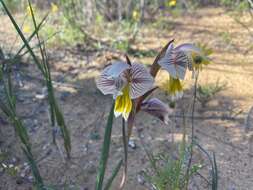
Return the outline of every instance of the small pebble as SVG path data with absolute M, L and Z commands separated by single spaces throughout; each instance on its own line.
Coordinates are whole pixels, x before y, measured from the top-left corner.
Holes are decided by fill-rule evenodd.
M 93 174 L 96 173 L 96 167 L 94 165 L 90 165 L 89 167 L 88 165 L 87 171 L 89 174 Z
M 50 143 L 46 143 L 42 148 L 44 150 L 46 150 L 50 145 Z
M 128 146 L 132 148 L 132 149 L 136 149 L 136 145 L 134 141 L 135 140 L 129 140 Z
M 33 181 L 33 176 L 28 176 L 28 179 L 29 181 Z
M 85 153 L 89 152 L 88 151 L 88 144 L 84 144 L 86 145 L 81 145 L 81 150 L 82 148 Z
M 42 88 L 42 93 L 41 94 L 37 94 L 36 93 L 35 98 L 38 99 L 42 100 L 46 98 L 48 94 L 47 92 L 47 88 L 45 87 Z
M 36 94 L 35 97 L 37 99 L 42 100 L 46 98 L 46 95 L 44 94 Z
M 11 160 L 11 161 L 14 165 L 17 161 L 17 158 L 13 157 Z
M 23 183 L 23 181 L 22 177 L 18 177 L 17 181 L 16 179 L 16 184 L 18 184 L 19 185 Z
M 230 190 L 235 190 L 237 189 L 233 186 L 231 186 L 227 189 Z
M 7 168 L 7 165 L 3 163 L 2 164 L 3 168 Z
M 151 124 L 152 123 L 154 125 L 158 123 L 158 121 L 156 120 L 152 120 Z
M 10 163 L 9 168 L 13 168 L 14 166 L 15 165 L 11 164 Z
M 69 92 L 68 92 L 65 91 L 61 93 L 60 98 L 63 102 L 64 101 L 72 94 Z
M 144 185 L 145 181 L 143 176 L 139 174 L 137 176 L 137 180 L 139 184 Z

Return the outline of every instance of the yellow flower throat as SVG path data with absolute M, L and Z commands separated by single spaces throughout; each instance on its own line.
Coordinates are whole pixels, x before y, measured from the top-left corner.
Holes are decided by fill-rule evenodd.
M 122 89 L 122 95 L 118 96 L 115 101 L 114 113 L 116 117 L 122 114 L 123 118 L 126 120 L 127 120 L 130 113 L 132 109 L 132 100 L 131 100 L 129 92 L 130 88 L 129 84 Z

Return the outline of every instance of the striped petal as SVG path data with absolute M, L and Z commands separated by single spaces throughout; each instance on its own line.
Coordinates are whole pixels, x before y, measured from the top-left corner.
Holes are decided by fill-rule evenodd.
M 171 112 L 172 112 L 170 108 L 164 103 L 158 99 L 156 98 L 152 98 L 146 101 L 142 102 L 141 106 L 141 110 L 150 114 L 158 118 L 164 122 L 164 123 L 168 124 L 168 117 Z
M 115 78 L 115 77 L 119 77 L 121 73 L 125 71 L 125 70 L 131 68 L 129 67 L 131 66 L 126 63 L 122 61 L 117 61 L 115 62 L 111 65 L 110 65 L 104 69 L 103 73 L 108 76 Z
M 116 96 L 120 95 L 121 92 L 120 92 L 123 87 L 125 86 L 126 82 L 121 76 L 122 72 L 123 72 L 128 69 L 129 69 L 130 66 L 127 64 L 123 62 L 117 62 L 107 67 L 102 71 L 101 75 L 96 82 L 97 88 L 105 95 L 109 94 L 113 94 L 115 99 L 116 97 Z
M 146 92 L 152 88 L 154 80 L 153 78 L 143 65 L 135 63 L 133 63 L 131 68 L 129 71 L 128 75 L 130 79 L 130 95 L 132 99 L 138 98 L 139 97 L 146 93 Z
M 178 78 L 183 80 L 185 76 L 187 67 L 189 63 L 189 59 L 187 55 L 183 51 L 179 51 L 171 48 L 174 46 L 169 46 L 164 57 L 159 60 L 158 63 L 161 67 L 167 71 L 171 75 L 175 78 Z
M 104 95 L 113 94 L 114 99 L 119 95 L 121 94 L 121 89 L 125 86 L 126 82 L 123 78 L 120 77 L 114 78 L 104 75 L 101 75 L 99 79 L 96 82 L 97 87 Z
M 186 44 L 182 44 L 176 47 L 175 50 L 178 50 L 186 52 L 196 52 L 198 54 L 203 55 L 203 53 L 201 49 L 194 45 L 189 43 L 184 43 Z

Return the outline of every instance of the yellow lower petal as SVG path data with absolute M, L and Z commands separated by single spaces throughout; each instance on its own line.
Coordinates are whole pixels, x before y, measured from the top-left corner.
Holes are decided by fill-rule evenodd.
M 171 94 L 176 94 L 174 93 L 179 92 L 183 91 L 183 88 L 181 83 L 179 79 L 176 79 L 170 76 L 169 84 L 168 89 Z
M 183 87 L 179 79 L 176 79 L 170 76 L 170 79 L 167 81 L 166 86 L 166 91 L 171 95 L 171 99 L 174 100 L 181 98 L 183 94 Z
M 118 96 L 115 101 L 114 113 L 116 117 L 120 116 L 122 113 L 123 118 L 126 120 L 127 120 L 130 113 L 132 109 L 132 101 L 129 94 L 129 87 L 127 84 L 127 86 L 123 88 L 122 93 L 122 95 Z

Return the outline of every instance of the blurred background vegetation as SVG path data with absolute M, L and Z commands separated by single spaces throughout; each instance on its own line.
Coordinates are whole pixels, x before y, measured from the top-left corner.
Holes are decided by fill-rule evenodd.
M 241 11 L 249 9 L 251 1 L 243 0 L 158 0 L 100 0 L 47 0 L 43 1 L 37 0 L 33 0 L 32 5 L 37 12 L 43 19 L 42 15 L 51 10 L 47 23 L 42 29 L 41 34 L 48 39 L 49 44 L 54 46 L 69 45 L 77 45 L 84 44 L 88 47 L 94 49 L 112 49 L 126 52 L 130 54 L 134 52 L 130 44 L 135 41 L 139 28 L 144 25 L 150 25 L 150 28 L 163 29 L 174 26 L 168 24 L 168 20 L 172 22 L 174 17 L 178 16 L 187 12 L 196 10 L 204 6 L 222 6 L 227 9 Z M 27 0 L 8 0 L 6 3 L 9 9 L 14 13 L 23 13 L 27 8 Z M 154 52 L 150 51 L 148 52 L 141 52 L 134 56 L 153 56 Z M 29 28 L 31 28 L 32 22 L 29 24 L 24 24 L 23 31 L 29 33 Z M 116 31 L 115 35 L 111 35 L 111 31 Z M 2 10 L 0 14 L 4 14 Z

